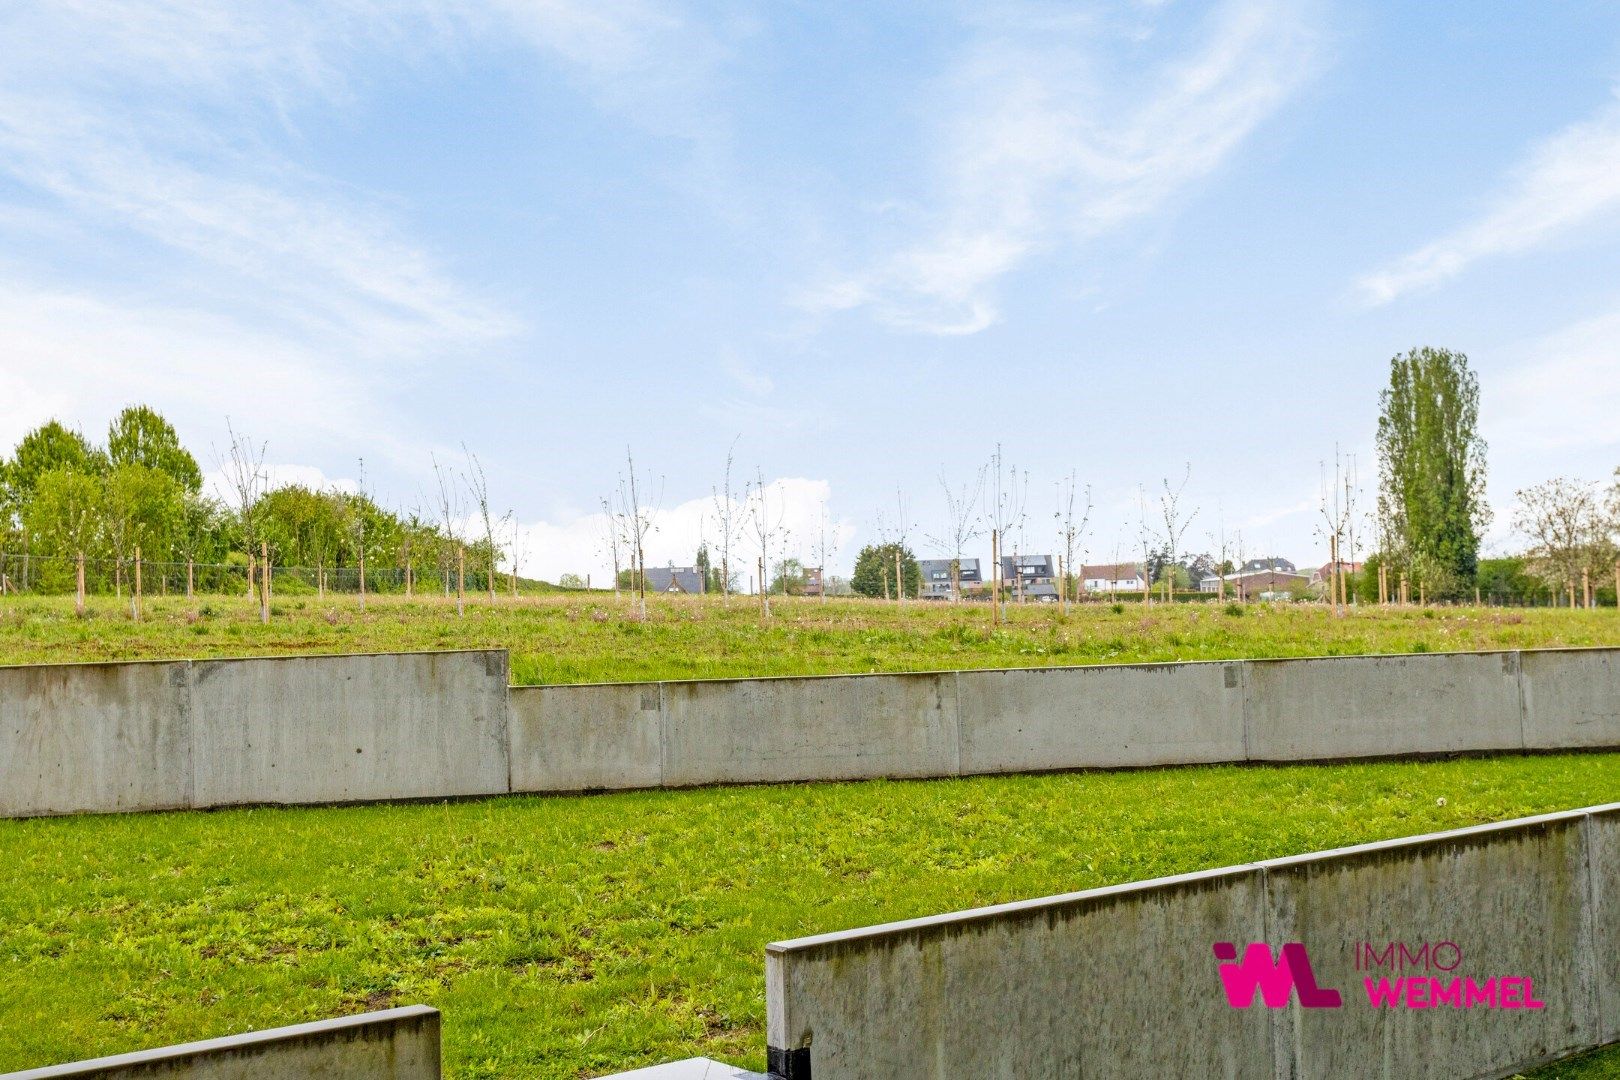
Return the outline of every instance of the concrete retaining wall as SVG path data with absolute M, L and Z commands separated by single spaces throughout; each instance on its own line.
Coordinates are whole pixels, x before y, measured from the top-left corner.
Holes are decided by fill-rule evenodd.
M 1603 807 L 1265 862 L 773 944 L 767 950 L 768 1037 L 772 1075 L 787 1080 L 1057 1076 L 1496 1077 L 1620 1038 L 1620 803 Z M 1223 994 L 1213 945 L 1303 942 L 1318 985 L 1340 991 L 1342 1008 L 1302 1008 L 1296 993 L 1286 1008 L 1232 1008 Z M 1368 975 L 1490 979 L 1529 977 L 1542 1008 L 1376 1008 L 1362 985 Z M 1356 943 L 1452 943 L 1461 952 L 1451 969 L 1357 970 Z
M 507 755 L 507 657 L 501 651 L 0 667 L 0 815 L 21 816 L 277 803 L 316 803 L 494 794 L 509 790 Z
M 0 1075 L 0 1080 L 235 1080 L 440 1080 L 440 1012 L 429 1007 L 411 1006 L 133 1053 Z
M 506 654 L 500 651 L 0 668 L 0 816 L 275 803 L 311 803 L 793 781 L 912 777 L 1250 761 L 1300 761 L 1462 752 L 1620 747 L 1620 649 L 1586 649 L 970 671 L 906 674 L 506 688 Z
M 1535 749 L 1620 747 L 1620 650 L 1585 649 L 1155 664 L 906 674 L 512 688 L 512 789 L 519 792 L 585 791 L 717 783 L 945 776 L 1246 761 L 1279 762 Z

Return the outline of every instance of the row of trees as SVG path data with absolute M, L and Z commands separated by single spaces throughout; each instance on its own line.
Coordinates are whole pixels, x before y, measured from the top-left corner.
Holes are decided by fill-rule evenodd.
M 250 568 L 267 556 L 274 565 L 302 572 L 311 588 L 324 589 L 341 579 L 356 588 L 362 569 L 370 586 L 421 582 L 449 589 L 452 576 L 470 567 L 478 584 L 493 590 L 498 560 L 516 558 L 497 536 L 505 521 L 489 514 L 487 491 L 476 457 L 468 453 L 467 468 L 458 475 L 434 463 L 442 501 L 438 517 L 390 511 L 361 490 L 318 489 L 295 483 L 271 488 L 264 464 L 265 447 L 230 429 L 230 445 L 220 459 L 225 497 L 204 491 L 201 467 L 167 420 L 148 406 L 127 407 L 110 423 L 105 444 L 97 444 L 53 420 L 28 433 L 0 464 L 0 547 L 7 587 L 54 591 L 72 589 L 82 557 L 87 589 L 123 592 L 137 556 L 159 580 L 191 583 L 200 567 L 202 581 L 215 585 L 234 578 L 237 588 L 247 586 Z M 479 508 L 483 535 L 466 535 L 463 494 Z

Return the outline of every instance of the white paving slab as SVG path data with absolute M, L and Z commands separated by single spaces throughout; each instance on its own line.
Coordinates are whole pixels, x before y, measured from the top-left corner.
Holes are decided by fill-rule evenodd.
M 612 1075 L 601 1080 L 769 1080 L 766 1074 L 752 1072 L 705 1058 L 691 1058 Z

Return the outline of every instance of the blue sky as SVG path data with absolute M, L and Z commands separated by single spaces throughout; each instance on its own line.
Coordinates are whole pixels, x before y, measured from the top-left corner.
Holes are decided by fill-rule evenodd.
M 1355 454 L 1370 509 L 1377 392 L 1391 354 L 1425 343 L 1467 351 L 1481 378 L 1497 551 L 1511 545 L 1512 490 L 1556 474 L 1605 479 L 1620 462 L 1620 17 L 1613 5 L 1226 3 L 830 5 L 557 0 L 253 5 L 101 0 L 10 7 L 0 21 L 0 443 L 53 415 L 97 434 L 122 403 L 143 399 L 169 414 L 209 468 L 231 422 L 267 442 L 279 477 L 364 482 L 394 505 L 431 507 L 432 465 L 472 447 L 489 473 L 494 501 L 521 522 L 527 572 L 601 572 L 606 561 L 594 512 L 618 481 L 627 444 L 662 491 L 648 561 L 687 561 L 699 533 L 713 537 L 711 494 L 734 438 L 738 474 L 765 477 L 786 517 L 788 552 L 809 555 L 825 518 L 842 566 L 885 524 L 904 523 L 920 554 L 945 527 L 939 476 L 968 481 L 996 445 L 1030 478 L 1026 548 L 1050 549 L 1055 483 L 1072 471 L 1093 490 L 1091 559 L 1128 555 L 1138 532 L 1138 493 L 1191 466 L 1189 548 L 1208 548 L 1219 525 L 1254 552 L 1318 560 L 1322 461 Z

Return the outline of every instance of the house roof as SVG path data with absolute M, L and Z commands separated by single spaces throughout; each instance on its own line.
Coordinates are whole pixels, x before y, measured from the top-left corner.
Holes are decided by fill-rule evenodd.
M 669 567 L 650 567 L 646 569 L 646 584 L 648 591 L 664 593 L 671 592 L 698 594 L 703 592 L 703 581 L 701 571 L 694 567 Z
M 1141 565 L 1136 563 L 1082 565 L 1080 569 L 1081 580 L 1103 580 L 1107 581 L 1134 580 L 1140 578 L 1142 571 Z
M 1055 561 L 1052 555 L 1003 555 L 1001 559 L 1003 576 L 1011 580 L 1015 575 L 1015 566 L 1024 568 L 1024 577 L 1050 577 L 1055 575 Z

